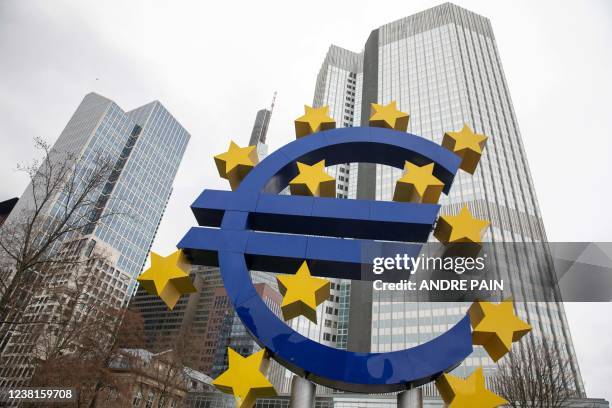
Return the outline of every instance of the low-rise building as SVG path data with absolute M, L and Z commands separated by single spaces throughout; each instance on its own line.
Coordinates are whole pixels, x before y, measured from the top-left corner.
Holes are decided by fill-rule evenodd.
M 211 384 L 213 380 L 203 373 L 184 366 L 174 351 L 170 350 L 154 353 L 145 349 L 124 349 L 119 350 L 111 360 L 109 366 L 113 386 L 99 395 L 96 407 L 172 408 L 184 407 L 188 393 L 217 393 Z

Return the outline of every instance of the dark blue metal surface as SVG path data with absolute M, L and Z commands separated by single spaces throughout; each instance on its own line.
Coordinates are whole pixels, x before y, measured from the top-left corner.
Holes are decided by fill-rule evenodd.
M 224 251 L 242 252 L 246 256 L 248 269 L 278 273 L 294 274 L 304 260 L 308 259 L 312 275 L 331 278 L 358 280 L 362 278 L 362 272 L 364 268 L 371 270 L 373 257 L 394 256 L 398 253 L 415 257 L 419 255 L 422 244 L 396 243 L 327 237 L 239 230 L 232 231 L 230 225 L 221 229 L 196 227 L 191 229 L 177 246 L 181 248 L 187 248 L 193 263 L 214 266 L 219 266 L 217 252 Z M 407 271 L 404 279 L 410 279 Z M 227 216 L 224 221 L 233 218 Z
M 377 163 L 403 168 L 405 160 L 418 164 L 434 163 L 434 175 L 445 183 L 444 192 L 448 192 L 459 165 L 460 158 L 442 147 L 420 137 L 387 129 L 365 127 L 336 129 L 314 134 L 295 141 L 274 152 L 254 168 L 235 192 L 204 191 L 191 207 L 201 227 L 192 228 L 178 245 L 194 263 L 219 266 L 228 295 L 244 325 L 254 337 L 278 361 L 293 371 L 323 385 L 346 391 L 375 393 L 396 391 L 426 383 L 461 363 L 472 351 L 471 329 L 467 316 L 449 331 L 429 342 L 410 349 L 386 353 L 358 353 L 331 348 L 300 335 L 275 316 L 257 294 L 249 276 L 248 268 L 283 273 L 295 273 L 302 260 L 307 260 L 313 274 L 337 278 L 360 279 L 360 269 L 374 253 L 384 254 L 392 246 L 393 250 L 417 255 L 421 243 L 427 240 L 439 211 L 438 205 L 349 200 L 278 195 L 297 174 L 296 160 L 310 165 L 324 159 L 327 165 L 355 162 Z M 377 242 L 373 240 L 398 241 L 394 242 Z
M 253 230 L 295 234 L 332 236 L 333 237 L 370 239 L 407 242 L 422 242 L 426 241 L 436 220 L 440 206 L 436 204 L 425 204 L 371 201 L 367 200 L 341 200 L 330 198 L 282 195 L 263 193 L 256 196 L 254 202 L 245 202 L 241 200 L 234 200 L 235 193 L 226 191 L 205 190 L 192 206 L 192 210 L 201 226 L 220 227 L 224 210 L 244 211 L 249 213 L 249 228 Z

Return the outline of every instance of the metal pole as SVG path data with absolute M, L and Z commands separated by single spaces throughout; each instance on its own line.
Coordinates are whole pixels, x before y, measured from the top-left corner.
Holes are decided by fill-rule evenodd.
M 314 408 L 315 398 L 315 393 L 316 389 L 315 384 L 309 381 L 304 378 L 298 376 L 294 376 L 292 380 L 290 404 L 290 408 Z
M 423 408 L 423 397 L 421 388 L 416 388 L 400 392 L 397 396 L 397 408 Z

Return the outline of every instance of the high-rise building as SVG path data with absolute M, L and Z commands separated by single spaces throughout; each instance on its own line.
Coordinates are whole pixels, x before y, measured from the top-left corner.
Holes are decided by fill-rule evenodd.
M 314 100 L 314 106 L 328 105 L 338 127 L 367 126 L 372 102 L 385 104 L 396 100 L 399 109 L 410 114 L 409 132 L 440 143 L 445 132 L 460 130 L 465 122 L 477 132 L 489 136 L 485 153 L 475 174 L 460 173 L 455 179 L 451 193 L 440 200 L 443 213 L 456 213 L 466 203 L 476 217 L 488 219 L 492 224 L 483 240 L 494 242 L 520 242 L 547 241 L 517 122 L 490 21 L 486 18 L 452 4 L 447 3 L 382 26 L 372 31 L 361 53 L 356 53 L 331 45 L 317 78 Z M 340 298 L 337 345 L 356 351 L 389 351 L 408 348 L 432 339 L 454 325 L 464 315 L 468 305 L 461 303 L 414 303 L 403 293 L 382 297 L 380 292 L 373 293 L 371 284 L 360 282 L 339 282 L 348 287 Z M 518 314 L 533 324 L 535 337 L 546 336 L 561 356 L 569 359 L 571 369 L 567 374 L 566 385 L 584 397 L 584 389 L 562 303 L 518 303 Z M 351 163 L 331 170 L 336 176 L 348 174 L 348 198 L 391 200 L 396 182 L 402 170 L 374 164 Z M 482 349 L 478 348 L 457 370 L 458 375 L 467 375 L 477 366 L 483 366 L 489 375 L 496 367 Z M 425 395 L 436 394 L 432 384 L 425 388 Z
M 191 136 L 160 102 L 155 101 L 128 112 L 123 111 L 116 103 L 95 93 L 86 95 L 52 148 L 51 155 L 69 153 L 82 163 L 83 171 L 101 157 L 109 158 L 113 164 L 113 170 L 102 190 L 97 192 L 97 213 L 92 215 L 99 218 L 100 222 L 86 232 L 98 241 L 106 243 L 120 252 L 117 268 L 134 278 L 141 272 L 172 190 L 172 184 L 188 142 Z M 28 187 L 6 223 L 31 205 L 31 186 Z M 58 195 L 47 207 L 50 218 L 62 211 L 62 196 Z M 134 288 L 136 280 L 132 280 L 128 292 Z M 105 219 L 104 214 L 118 214 Z
M 360 104 L 363 81 L 363 53 L 355 53 L 332 44 L 329 49 L 317 76 L 313 106 L 328 106 L 330 116 L 335 119 L 337 127 L 351 127 L 359 125 L 361 116 Z M 351 281 L 341 280 L 332 280 L 331 287 L 331 296 L 320 309 L 318 319 L 319 325 L 314 325 L 303 318 L 299 319 L 300 332 L 327 345 L 343 349 L 355 347 L 349 347 L 349 305 L 351 292 L 359 283 L 351 285 Z M 348 163 L 341 165 L 327 167 L 327 172 L 336 179 L 336 198 L 355 198 L 350 181 L 355 179 L 354 175 L 357 171 L 356 165 Z M 357 335 L 352 338 L 357 339 Z M 319 393 L 324 391 L 319 389 Z
M 173 309 L 169 310 L 158 296 L 150 295 L 141 287 L 136 292 L 130 303 L 130 307 L 143 315 L 147 347 L 151 349 L 164 349 L 171 348 L 181 336 L 188 336 L 195 345 L 190 361 L 194 368 L 215 377 L 227 368 L 227 348 L 231 347 L 243 355 L 248 355 L 260 349 L 240 321 L 231 304 L 223 285 L 222 279 L 218 268 L 193 265 L 191 275 L 197 292 L 181 297 Z M 251 276 L 258 293 L 273 311 L 280 316 L 280 305 L 282 300 L 274 274 L 252 270 Z M 276 92 L 270 108 L 258 111 L 249 144 L 257 147 L 258 156 L 262 159 L 267 155 L 266 135 L 276 98 Z M 278 389 L 287 389 L 291 378 L 285 375 L 285 369 L 273 361 L 268 370 L 269 376 Z
M 130 308 L 140 313 L 143 318 L 147 348 L 154 351 L 174 348 L 181 343 L 182 339 L 189 338 L 189 355 L 185 356 L 191 367 L 211 376 L 214 356 L 218 349 L 218 341 L 221 329 L 226 316 L 233 316 L 234 312 L 225 291 L 218 268 L 198 266 L 192 266 L 191 277 L 197 291 L 181 297 L 173 309 L 169 310 L 163 301 L 158 296 L 149 294 L 140 286 L 130 301 Z
M 172 190 L 172 185 L 190 135 L 158 100 L 128 112 L 123 111 L 116 103 L 95 93 L 87 94 L 51 149 L 51 160 L 68 155 L 78 163 L 71 178 L 78 184 L 101 158 L 108 159 L 112 168 L 107 180 L 86 199 L 96 203 L 95 212 L 81 215 L 95 221 L 87 229 L 68 234 L 51 249 L 62 256 L 85 259 L 93 253 L 103 254 L 103 258 L 88 264 L 73 277 L 68 269 L 63 273 L 53 273 L 53 282 L 44 282 L 43 289 L 65 285 L 71 288 L 83 278 L 82 273 L 94 274 L 95 286 L 90 281 L 86 295 L 90 302 L 102 302 L 116 308 L 124 307 L 135 285 L 135 278 L 142 270 Z M 37 348 L 37 339 L 14 332 L 11 337 L 2 339 L 2 366 L 0 373 L 2 386 L 23 384 L 32 373 L 32 347 Z M 44 314 L 52 320 L 55 313 L 68 313 L 55 298 L 38 293 L 24 312 L 24 316 Z M 4 224 L 17 223 L 33 206 L 33 197 L 37 194 L 36 187 L 30 184 Z M 61 192 L 52 197 L 43 209 L 47 218 L 52 220 L 64 211 L 66 195 Z M 79 310 L 72 310 L 76 320 L 80 319 Z
M 249 334 L 236 313 L 225 314 L 218 332 L 216 342 L 217 347 L 213 360 L 212 372 L 211 376 L 216 377 L 223 373 L 229 366 L 227 348 L 230 347 L 241 355 L 246 356 L 253 354 L 261 349 Z M 255 290 L 265 303 L 277 316 L 281 317 L 281 310 L 282 296 L 275 290 L 263 283 L 255 283 Z M 275 362 L 271 360 L 268 370 L 268 379 L 279 389 L 281 389 L 285 380 L 284 369 Z M 224 292 L 224 298 L 229 302 L 226 294 Z
M 182 337 L 190 337 L 193 344 L 199 343 L 197 348 L 188 350 L 189 355 L 184 357 L 190 364 L 192 368 L 205 372 L 207 349 L 209 342 L 204 340 L 204 336 L 209 321 L 213 291 L 222 286 L 217 268 L 193 267 L 191 276 L 196 292 L 181 297 L 171 311 L 159 296 L 149 294 L 142 286 L 138 287 L 135 294 L 130 300 L 129 309 L 140 313 L 143 320 L 146 349 L 155 351 L 173 349 Z
M 147 348 L 154 351 L 184 347 L 184 360 L 187 365 L 215 378 L 228 368 L 227 348 L 230 347 L 245 357 L 261 349 L 247 331 L 235 312 L 223 285 L 219 269 L 194 265 L 191 274 L 197 292 L 182 296 L 173 309 L 169 310 L 158 296 L 148 294 L 144 289 L 139 288 L 130 303 L 130 308 L 140 313 L 143 318 Z M 256 291 L 270 308 L 280 316 L 280 306 L 282 298 L 275 287 L 270 287 L 268 275 L 253 273 Z M 271 362 L 268 371 L 268 376 L 278 389 L 287 388 L 285 370 L 275 362 Z

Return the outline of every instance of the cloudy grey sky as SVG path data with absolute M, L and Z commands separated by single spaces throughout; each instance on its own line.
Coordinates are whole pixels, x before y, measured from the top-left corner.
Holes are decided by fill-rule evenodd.
M 246 144 L 256 110 L 269 104 L 273 91 L 280 93 L 268 136 L 271 150 L 293 139 L 292 121 L 302 113 L 302 104 L 312 102 L 315 78 L 329 44 L 333 43 L 359 52 L 372 28 L 439 4 L 435 1 L 418 0 L 273 2 L 269 1 L 88 1 L 0 0 L 0 200 L 20 195 L 27 182 L 15 169 L 16 164 L 32 160 L 32 137 L 39 136 L 53 143 L 85 94 L 93 90 L 114 100 L 125 109 L 131 109 L 158 98 L 193 135 L 175 183 L 175 190 L 153 248 L 167 253 L 194 221 L 187 207 L 203 187 L 227 188 L 217 175 L 211 155 L 225 150 L 229 138 Z M 520 125 L 550 241 L 612 241 L 610 214 L 610 189 L 612 133 L 610 110 L 612 51 L 612 4 L 609 0 L 569 1 L 508 1 L 470 0 L 455 3 L 491 18 Z M 569 304 L 567 311 L 588 394 L 612 399 L 612 337 L 611 304 Z

